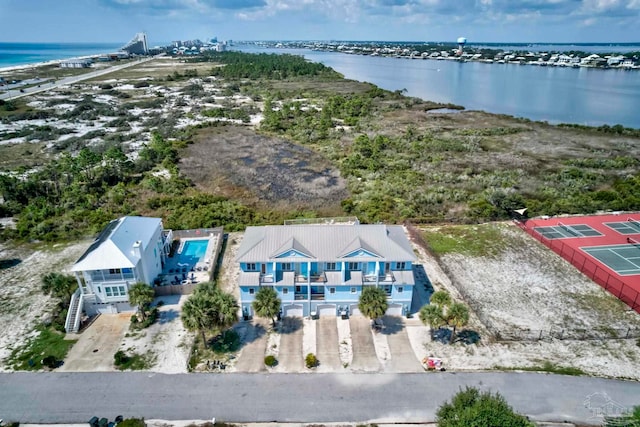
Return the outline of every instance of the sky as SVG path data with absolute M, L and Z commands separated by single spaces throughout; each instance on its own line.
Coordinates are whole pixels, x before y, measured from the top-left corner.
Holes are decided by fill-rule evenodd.
M 208 39 L 216 37 L 220 40 L 356 40 L 421 41 L 453 41 L 462 36 L 473 42 L 640 42 L 640 0 L 122 0 L 0 0 L 0 42 L 99 42 L 112 43 L 127 42 L 137 32 L 146 31 L 150 46 L 163 44 L 173 40 Z

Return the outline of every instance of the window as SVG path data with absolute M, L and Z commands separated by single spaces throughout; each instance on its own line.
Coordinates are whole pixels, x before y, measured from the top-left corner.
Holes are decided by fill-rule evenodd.
M 284 262 L 286 263 L 282 263 L 282 270 L 285 271 L 291 271 L 293 270 L 292 265 L 292 263 L 288 262 Z
M 246 266 L 246 271 L 257 271 L 256 263 L 247 263 Z
M 355 294 L 357 292 L 357 288 L 355 287 L 351 287 L 350 289 L 350 293 L 353 294 Z
M 337 266 L 335 262 L 327 262 L 326 265 L 326 270 L 330 271 L 334 271 L 337 270 Z
M 282 293 L 284 294 L 282 295 L 287 295 L 289 290 L 288 288 L 283 288 Z
M 359 270 L 359 263 L 357 262 L 349 262 L 348 265 L 348 269 L 351 271 L 355 271 Z
M 397 288 L 397 292 L 399 293 L 403 293 L 403 288 L 404 287 L 400 286 Z
M 405 262 L 397 262 L 396 265 L 396 269 L 399 270 L 405 270 L 406 267 Z
M 108 297 L 113 297 L 126 296 L 126 287 L 124 286 L 112 286 L 114 287 L 105 286 L 105 295 Z
M 254 295 L 255 291 L 255 289 L 253 288 L 249 288 L 249 293 L 250 295 Z
M 109 274 L 119 274 L 121 273 L 121 269 L 109 269 Z
M 331 294 L 335 294 L 336 292 L 336 288 L 334 287 L 330 287 L 329 289 L 329 293 Z
M 295 288 L 295 292 L 298 293 L 300 293 L 302 290 L 301 286 L 296 286 Z
M 98 293 L 101 293 L 101 287 L 98 286 L 97 289 Z

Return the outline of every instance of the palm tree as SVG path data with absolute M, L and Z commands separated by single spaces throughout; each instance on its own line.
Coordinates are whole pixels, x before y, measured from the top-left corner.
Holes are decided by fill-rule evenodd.
M 428 325 L 432 329 L 438 329 L 446 325 L 444 318 L 442 307 L 438 305 L 434 304 L 426 304 L 421 308 L 419 313 L 419 317 L 423 324 Z
M 44 293 L 55 297 L 61 299 L 64 303 L 68 304 L 71 297 L 77 288 L 77 282 L 75 277 L 54 272 L 42 276 L 42 284 L 41 288 Z
M 212 328 L 212 317 L 210 314 L 212 304 L 211 301 L 211 296 L 203 293 L 194 293 L 184 302 L 182 309 L 181 318 L 186 329 L 192 331 L 199 331 L 202 335 L 203 346 L 204 344 L 206 347 L 206 338 L 205 331 Z
M 202 293 L 211 295 L 215 294 L 218 290 L 216 282 L 210 281 L 205 282 L 199 283 L 197 287 L 195 288 L 194 293 Z
M 137 305 L 140 312 L 142 316 L 143 322 L 146 318 L 146 311 L 148 307 L 153 301 L 155 296 L 155 292 L 150 286 L 146 284 L 141 282 L 137 282 L 129 288 L 129 300 L 132 305 Z
M 272 287 L 266 286 L 268 287 L 261 287 L 256 294 L 255 299 L 252 304 L 253 308 L 258 316 L 269 318 L 271 318 L 274 328 L 276 324 L 275 318 L 280 311 L 281 301 L 276 290 Z
M 183 305 L 181 317 L 184 325 L 188 330 L 195 331 L 199 331 L 202 335 L 203 344 L 206 345 L 206 331 L 215 328 L 220 329 L 224 329 L 232 325 L 237 319 L 237 314 L 238 306 L 235 297 L 216 288 L 211 292 L 202 291 L 194 293 Z
M 358 308 L 361 313 L 372 320 L 378 319 L 386 313 L 388 306 L 386 292 L 381 288 L 370 286 L 363 289 L 359 299 Z
M 469 320 L 469 312 L 468 307 L 461 303 L 454 303 L 448 307 L 447 314 L 447 324 L 453 328 L 452 333 L 450 339 L 452 343 L 456 333 L 456 328 L 466 326 Z
M 469 311 L 468 307 L 461 303 L 453 302 L 448 292 L 443 290 L 433 293 L 430 299 L 430 304 L 423 306 L 420 310 L 420 319 L 425 325 L 429 325 L 433 329 L 437 329 L 446 326 L 452 327 L 452 333 L 450 337 L 452 343 L 456 333 L 456 329 L 467 325 L 469 320 Z
M 445 307 L 450 305 L 451 303 L 451 299 L 450 295 L 447 291 L 443 290 L 441 290 L 433 293 L 430 298 L 430 304 L 434 304 L 441 307 Z
M 213 318 L 213 326 L 220 329 L 224 329 L 234 324 L 238 318 L 238 304 L 234 297 L 230 294 L 218 290 L 213 296 L 213 306 L 215 314 Z

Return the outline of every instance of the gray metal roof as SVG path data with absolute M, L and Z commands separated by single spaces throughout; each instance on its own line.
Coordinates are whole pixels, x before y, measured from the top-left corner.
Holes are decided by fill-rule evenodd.
M 305 259 L 316 261 L 329 262 L 346 260 L 353 261 L 412 261 L 416 259 L 412 247 L 401 226 L 378 224 L 373 225 L 353 224 L 336 224 L 334 225 L 295 225 L 248 227 L 245 232 L 244 237 L 236 258 L 237 262 L 264 262 L 277 260 L 281 262 L 299 262 Z

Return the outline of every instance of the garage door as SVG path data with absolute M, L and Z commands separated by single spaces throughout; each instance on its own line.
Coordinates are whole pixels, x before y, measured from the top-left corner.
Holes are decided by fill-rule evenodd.
M 402 304 L 389 304 L 388 308 L 385 314 L 389 316 L 402 316 L 403 306 Z
M 358 305 L 356 304 L 352 304 L 349 308 L 349 314 L 352 316 L 362 316 L 362 314 L 358 308 Z
M 283 313 L 284 317 L 303 317 L 303 306 L 301 305 L 297 305 L 293 305 L 284 306 L 283 309 Z
M 331 316 L 335 317 L 337 312 L 336 311 L 336 305 L 332 305 L 328 304 L 326 305 L 319 305 L 317 306 L 317 310 L 318 316 L 322 317 L 323 316 Z

